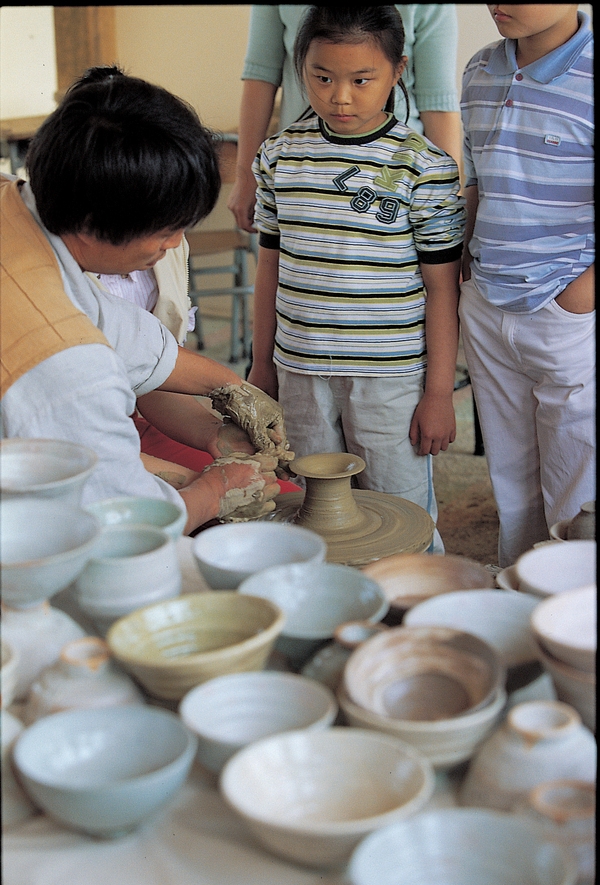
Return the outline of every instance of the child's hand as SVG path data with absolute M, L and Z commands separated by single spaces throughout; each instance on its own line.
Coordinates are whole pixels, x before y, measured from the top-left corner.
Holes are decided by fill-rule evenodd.
M 446 451 L 450 443 L 454 442 L 456 435 L 456 423 L 452 399 L 452 395 L 437 395 L 425 393 L 415 410 L 411 423 L 409 434 L 410 443 L 414 446 L 418 446 L 417 454 L 422 455 L 432 454 L 436 455 L 441 451 Z

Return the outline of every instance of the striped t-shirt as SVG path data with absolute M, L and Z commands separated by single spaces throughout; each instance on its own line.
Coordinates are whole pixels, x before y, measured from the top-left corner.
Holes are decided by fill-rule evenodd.
M 277 324 L 274 360 L 288 370 L 316 374 L 372 375 L 383 376 L 421 373 L 426 363 L 425 333 L 425 293 L 419 263 L 447 263 L 460 257 L 464 232 L 464 201 L 459 195 L 458 171 L 454 159 L 392 117 L 374 132 L 348 137 L 334 135 L 315 114 L 265 141 L 253 166 L 258 185 L 255 218 L 262 246 L 279 249 L 279 281 L 276 299 Z
M 464 72 L 461 108 L 465 134 L 464 163 L 466 186 L 477 184 L 479 201 L 473 237 L 469 244 L 472 276 L 483 296 L 497 307 L 516 313 L 535 312 L 554 298 L 594 261 L 593 39 L 587 14 L 579 12 L 580 29 L 568 42 L 520 70 L 516 60 L 516 41 L 507 39 L 487 46 L 472 58 Z

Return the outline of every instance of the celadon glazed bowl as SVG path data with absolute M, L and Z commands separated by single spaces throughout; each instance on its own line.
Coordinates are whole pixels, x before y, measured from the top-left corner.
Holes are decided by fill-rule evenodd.
M 148 525 L 164 530 L 174 542 L 182 535 L 187 519 L 187 514 L 184 508 L 164 499 L 139 497 L 123 497 L 103 500 L 86 505 L 86 509 L 96 517 L 102 526 L 113 526 L 127 524 Z

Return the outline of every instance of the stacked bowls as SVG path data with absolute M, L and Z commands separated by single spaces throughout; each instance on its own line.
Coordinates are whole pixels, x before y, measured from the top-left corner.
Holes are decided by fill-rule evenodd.
M 558 698 L 576 708 L 586 726 L 595 731 L 596 725 L 596 658 L 597 636 L 597 584 L 590 585 L 559 593 L 540 602 L 531 614 L 531 626 L 540 662 L 551 678 Z M 572 544 L 586 542 L 568 542 Z
M 437 768 L 447 768 L 469 759 L 478 745 L 494 727 L 502 715 L 506 700 L 504 687 L 505 673 L 497 651 L 477 636 L 447 627 L 394 627 L 368 639 L 352 653 L 345 666 L 342 683 L 338 692 L 338 700 L 349 724 L 393 734 L 420 749 Z

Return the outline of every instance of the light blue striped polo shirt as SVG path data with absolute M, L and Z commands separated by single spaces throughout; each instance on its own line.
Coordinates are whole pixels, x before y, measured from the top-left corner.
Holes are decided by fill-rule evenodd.
M 520 70 L 516 60 L 516 40 L 506 39 L 485 47 L 474 56 L 464 70 L 461 106 L 465 135 L 464 164 L 466 186 L 477 184 L 479 199 L 476 222 L 469 248 L 472 256 L 472 276 L 483 296 L 495 306 L 516 313 L 532 312 L 546 305 L 594 261 L 593 39 L 588 15 L 579 11 L 580 28 L 568 42 Z

